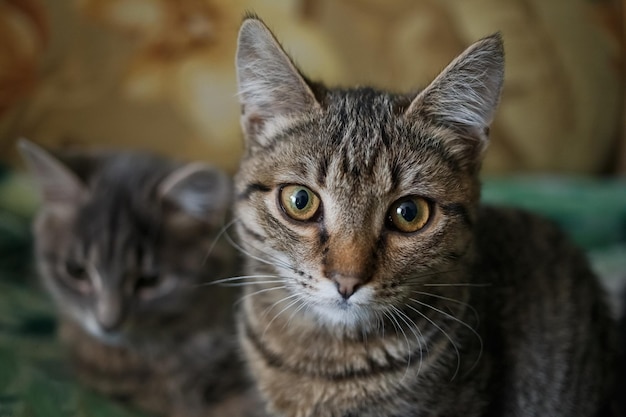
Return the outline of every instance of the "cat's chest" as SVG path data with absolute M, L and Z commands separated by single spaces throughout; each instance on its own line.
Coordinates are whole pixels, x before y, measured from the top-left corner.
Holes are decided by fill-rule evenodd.
M 307 345 L 304 339 L 297 339 L 286 334 L 282 340 L 268 340 L 267 335 L 249 328 L 242 324 L 240 330 L 241 341 L 252 372 L 273 415 L 295 417 L 344 417 L 357 415 L 361 417 L 376 416 L 433 416 L 436 405 L 430 403 L 435 396 L 425 391 L 418 393 L 417 388 L 426 380 L 420 375 L 428 375 L 436 361 L 438 346 L 431 346 L 430 354 L 413 352 L 409 354 L 405 341 L 400 345 L 397 340 L 377 343 L 345 343 L 310 339 Z

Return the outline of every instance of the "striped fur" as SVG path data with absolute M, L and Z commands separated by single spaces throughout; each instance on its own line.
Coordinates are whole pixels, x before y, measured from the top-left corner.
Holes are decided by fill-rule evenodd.
M 68 348 L 78 376 L 90 386 L 104 393 L 158 414 L 188 416 L 257 416 L 253 395 L 244 397 L 250 388 L 237 351 L 231 314 L 235 292 L 230 288 L 203 285 L 234 274 L 236 265 L 233 248 L 222 240 L 216 242 L 217 234 L 224 224 L 231 193 L 230 179 L 216 169 L 198 164 L 183 164 L 144 153 L 82 153 L 64 154 L 57 158 L 28 142 L 23 142 L 21 150 L 42 190 L 43 206 L 35 222 L 36 256 L 42 280 L 58 305 L 61 320 L 60 335 Z
M 503 55 L 501 38 L 496 34 L 474 44 L 441 73 L 432 84 L 418 94 L 400 95 L 368 88 L 332 89 L 305 80 L 262 22 L 253 16 L 243 22 L 239 37 L 237 64 L 246 148 L 235 182 L 235 223 L 248 269 L 243 306 L 239 316 L 239 334 L 248 365 L 272 415 L 282 417 L 591 416 L 599 410 L 610 384 L 614 333 L 601 292 L 583 257 L 550 223 L 517 211 L 480 207 L 478 173 L 490 123 L 498 101 L 503 77 Z M 402 233 L 389 224 L 390 206 L 405 196 L 420 196 L 429 202 L 432 216 L 418 232 Z M 308 187 L 321 201 L 319 212 L 309 221 L 294 220 L 280 203 L 281 189 L 292 184 Z M 340 290 L 340 279 L 359 283 L 347 298 Z

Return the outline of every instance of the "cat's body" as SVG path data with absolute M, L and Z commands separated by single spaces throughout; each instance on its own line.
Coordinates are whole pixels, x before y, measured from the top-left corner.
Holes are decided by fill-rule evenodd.
M 23 141 L 21 149 L 42 191 L 43 205 L 34 225 L 36 257 L 41 278 L 57 305 L 60 313 L 60 335 L 69 351 L 79 377 L 97 390 L 160 414 L 192 416 L 221 416 L 226 408 L 231 416 L 254 415 L 245 411 L 248 404 L 240 398 L 249 387 L 236 347 L 232 317 L 232 303 L 236 295 L 232 288 L 204 285 L 235 273 L 236 258 L 230 245 L 216 239 L 225 219 L 231 195 L 229 179 L 216 169 L 197 163 L 185 164 L 144 153 L 73 153 L 54 157 L 32 144 Z
M 502 83 L 503 60 L 501 40 L 495 35 L 473 45 L 420 94 L 403 96 L 365 88 L 341 90 L 310 84 L 297 70 L 264 25 L 253 17 L 241 25 L 237 63 L 247 149 L 236 178 L 236 221 L 250 276 L 239 321 L 240 340 L 248 363 L 272 415 L 284 417 L 551 416 L 595 416 L 605 404 L 613 380 L 614 331 L 602 293 L 581 252 L 573 247 L 552 224 L 519 211 L 479 207 L 478 170 Z

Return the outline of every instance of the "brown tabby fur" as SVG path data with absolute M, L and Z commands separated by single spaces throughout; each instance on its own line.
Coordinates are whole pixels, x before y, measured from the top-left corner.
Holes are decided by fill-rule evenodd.
M 58 305 L 60 316 L 60 337 L 65 342 L 77 374 L 85 383 L 101 392 L 155 413 L 177 416 L 258 416 L 255 401 L 237 349 L 232 320 L 232 303 L 237 293 L 231 288 L 203 285 L 235 273 L 236 257 L 231 246 L 216 237 L 223 224 L 230 200 L 230 180 L 215 168 L 199 164 L 185 164 L 142 153 L 71 153 L 55 157 L 33 144 L 23 140 L 21 150 L 42 190 L 43 206 L 35 221 L 36 255 L 42 281 Z
M 603 408 L 612 382 L 614 331 L 601 289 L 581 253 L 551 223 L 520 211 L 480 206 L 478 172 L 503 80 L 503 46 L 499 34 L 477 41 L 451 63 L 427 88 L 416 94 L 398 95 L 369 88 L 329 89 L 302 76 L 263 23 L 253 15 L 243 22 L 238 41 L 237 66 L 246 148 L 236 179 L 235 217 L 242 252 L 248 256 L 244 304 L 239 316 L 239 334 L 248 364 L 272 415 L 293 417 L 594 416 Z M 404 196 L 420 196 L 428 201 L 432 212 L 426 225 L 418 232 L 404 233 L 391 226 L 389 207 Z M 280 191 L 290 184 L 305 186 L 321 199 L 319 212 L 308 221 L 294 220 L 280 204 Z M 358 283 L 350 296 L 339 294 L 345 282 Z

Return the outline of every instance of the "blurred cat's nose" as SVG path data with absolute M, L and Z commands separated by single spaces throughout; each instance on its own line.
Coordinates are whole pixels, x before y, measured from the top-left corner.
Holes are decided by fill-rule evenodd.
M 336 286 L 338 291 L 345 300 L 349 299 L 356 291 L 361 285 L 363 281 L 357 277 L 353 276 L 339 275 L 334 275 L 332 279 Z
M 95 313 L 96 319 L 101 328 L 106 332 L 114 331 L 120 327 L 124 318 L 123 309 L 121 303 L 110 299 L 106 301 L 102 300 L 97 304 Z

